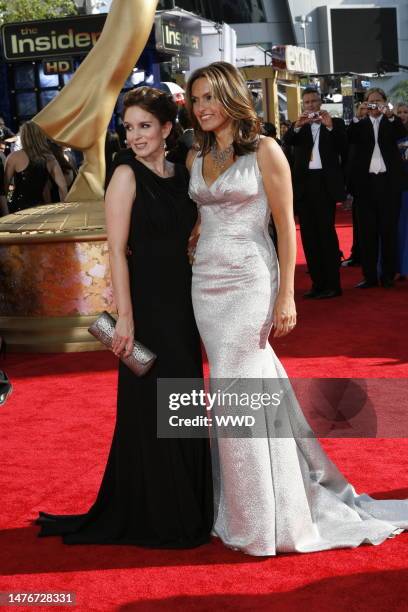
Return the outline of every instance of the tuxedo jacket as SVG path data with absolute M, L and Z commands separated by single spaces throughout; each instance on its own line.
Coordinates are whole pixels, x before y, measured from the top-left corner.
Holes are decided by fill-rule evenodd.
M 329 130 L 322 124 L 320 128 L 319 141 L 319 151 L 322 164 L 323 175 L 329 195 L 335 201 L 343 201 L 345 197 L 345 180 L 343 168 L 347 157 L 347 135 L 344 121 L 339 118 L 333 118 L 333 129 Z M 309 164 L 313 147 L 313 138 L 311 126 L 307 123 L 297 133 L 292 126 L 285 135 L 283 144 L 293 147 L 293 158 L 292 175 L 295 199 L 300 200 L 305 194 Z
M 375 145 L 375 138 L 374 127 L 370 118 L 366 117 L 357 122 L 349 124 L 347 132 L 350 148 L 350 154 L 347 164 L 347 182 L 349 191 L 354 195 L 359 196 L 366 194 L 368 189 L 369 169 Z M 402 190 L 404 178 L 402 158 L 397 145 L 398 140 L 406 136 L 406 131 L 400 119 L 395 116 L 392 122 L 384 116 L 379 124 L 378 137 L 378 143 L 388 174 L 390 189 L 397 192 Z

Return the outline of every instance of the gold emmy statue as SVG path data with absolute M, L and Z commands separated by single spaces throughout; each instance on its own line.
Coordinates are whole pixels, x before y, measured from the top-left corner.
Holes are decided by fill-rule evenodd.
M 131 72 L 147 41 L 153 25 L 157 0 L 114 0 L 99 40 L 59 95 L 33 119 L 49 136 L 61 144 L 84 151 L 84 162 L 65 202 L 26 209 L 0 219 L 0 332 L 11 351 L 64 351 L 97 350 L 101 347 L 87 332 L 88 326 L 102 310 L 114 310 L 114 305 L 110 279 L 103 204 L 105 169 L 104 151 L 106 130 L 122 87 Z

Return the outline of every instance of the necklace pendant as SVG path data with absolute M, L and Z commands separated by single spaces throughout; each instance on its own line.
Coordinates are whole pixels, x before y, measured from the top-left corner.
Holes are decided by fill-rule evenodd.
M 216 145 L 212 145 L 210 151 L 211 157 L 214 163 L 219 170 L 222 170 L 227 163 L 234 151 L 233 144 L 230 144 L 226 149 L 222 150 L 217 149 Z

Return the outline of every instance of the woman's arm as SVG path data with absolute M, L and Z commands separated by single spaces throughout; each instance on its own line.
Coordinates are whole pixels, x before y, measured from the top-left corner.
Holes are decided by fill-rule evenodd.
M 46 204 L 51 203 L 52 199 L 51 194 L 51 183 L 50 179 L 48 179 L 45 184 L 42 195 L 43 195 L 43 203 Z
M 296 309 L 294 301 L 294 275 L 296 259 L 296 230 L 293 212 L 293 198 L 290 168 L 286 158 L 278 144 L 271 138 L 266 137 L 261 139 L 258 152 L 258 161 L 263 180 L 265 190 L 277 232 L 279 253 L 280 277 L 280 286 L 274 307 L 273 322 L 275 330 L 274 337 L 286 335 L 296 325 Z
M 124 350 L 124 356 L 130 356 L 133 347 L 134 331 L 133 313 L 130 290 L 129 273 L 127 259 L 127 250 L 132 206 L 136 195 L 136 183 L 134 174 L 130 166 L 120 165 L 115 171 L 109 184 L 105 197 L 106 226 L 112 282 L 117 310 L 119 315 L 116 326 L 113 341 L 113 352 L 119 357 Z
M 188 152 L 186 159 L 186 166 L 190 174 L 191 172 L 191 170 L 193 162 L 195 158 L 198 154 L 197 150 L 193 149 L 195 148 L 193 146 Z
M 194 258 L 197 245 L 200 237 L 201 225 L 201 216 L 198 210 L 197 220 L 191 232 L 188 242 L 187 253 L 190 265 L 194 264 Z
M 67 193 L 67 184 L 63 173 L 59 164 L 55 158 L 51 158 L 47 163 L 47 167 L 48 171 L 57 185 L 58 186 L 60 201 L 64 203 Z
M 189 259 L 190 264 L 194 264 L 194 257 L 195 251 L 200 235 L 201 219 L 200 212 L 198 212 L 197 220 L 193 228 L 190 236 L 188 242 L 187 254 Z M 199 154 L 194 148 L 189 150 L 186 160 L 186 166 L 190 174 L 191 172 L 192 164 L 195 158 Z

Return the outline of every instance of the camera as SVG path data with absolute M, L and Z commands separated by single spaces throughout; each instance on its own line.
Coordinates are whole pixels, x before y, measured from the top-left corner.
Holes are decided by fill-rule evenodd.
M 312 119 L 320 117 L 320 112 L 311 112 L 313 113 L 309 113 L 307 116 L 308 119 Z
M 393 105 L 390 103 L 385 103 L 381 104 L 375 103 L 367 103 L 367 109 L 370 110 L 374 110 L 379 109 L 377 110 L 383 111 L 387 109 L 392 110 L 393 110 Z

